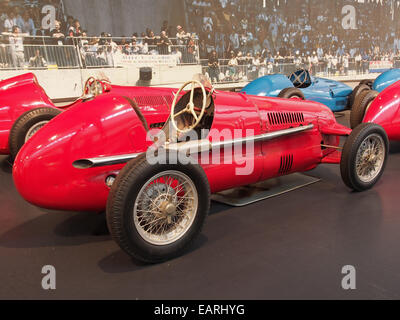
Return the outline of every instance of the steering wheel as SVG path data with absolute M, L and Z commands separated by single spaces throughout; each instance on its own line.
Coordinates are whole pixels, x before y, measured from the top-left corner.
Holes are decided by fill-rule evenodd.
M 199 124 L 203 117 L 206 110 L 207 102 L 207 97 L 205 88 L 202 83 L 196 80 L 192 80 L 185 83 L 179 90 L 176 94 L 172 104 L 171 111 L 171 121 L 174 128 L 178 133 L 186 133 L 194 129 Z M 182 91 L 191 83 L 191 87 L 190 98 L 189 102 L 184 109 L 175 114 L 175 110 L 178 99 Z M 179 129 L 175 118 L 185 113 L 189 113 L 195 120 L 195 123 L 187 129 L 183 130 Z M 196 88 L 195 85 L 199 85 L 202 91 L 203 97 L 203 101 L 200 115 L 198 116 L 195 111 L 194 98 L 194 93 Z
M 290 77 L 289 77 L 294 86 L 299 88 L 306 84 L 308 80 L 309 74 L 306 69 L 301 69 L 303 70 L 298 70 L 290 75 Z
M 85 83 L 84 88 L 84 95 L 91 94 L 95 97 L 102 93 L 100 92 L 99 88 L 99 84 L 101 87 L 101 83 L 97 79 L 93 77 L 89 77 Z

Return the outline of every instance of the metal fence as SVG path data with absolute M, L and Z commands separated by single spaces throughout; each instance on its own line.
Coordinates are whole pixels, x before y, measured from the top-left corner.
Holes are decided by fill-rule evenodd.
M 162 65 L 201 65 L 203 74 L 209 76 L 214 83 L 226 83 L 251 81 L 259 77 L 270 74 L 279 73 L 287 75 L 301 68 L 310 69 L 312 75 L 328 77 L 337 76 L 369 74 L 369 62 L 357 62 L 352 58 L 347 69 L 340 62 L 335 68 L 323 61 L 316 65 L 310 65 L 306 63 L 297 63 L 292 59 L 282 59 L 277 63 L 257 64 L 240 61 L 239 65 L 229 65 L 229 60 L 220 60 L 218 68 L 208 68 L 208 60 L 200 60 L 198 40 L 193 38 L 181 39 L 163 39 L 159 38 L 95 37 L 62 38 L 42 37 L 29 37 L 22 35 L 7 34 L 0 37 L 0 69 L 14 70 L 23 69 L 53 69 L 90 68 L 114 68 L 132 64 L 141 66 Z M 395 59 L 393 67 L 400 68 L 400 60 Z
M 86 37 L 72 38 L 30 37 L 22 35 L 8 35 L 1 36 L 0 41 L 0 69 L 47 68 L 93 68 L 116 67 L 120 66 L 121 62 L 121 57 L 134 56 L 158 56 L 167 57 L 169 62 L 178 65 L 197 65 L 200 63 L 199 56 L 198 43 L 197 39 L 169 39 L 169 43 L 161 42 L 158 38 L 150 39 L 144 38 Z
M 356 62 L 352 58 L 347 69 L 339 63 L 336 67 L 329 66 L 326 62 L 322 62 L 317 65 L 310 66 L 308 63 L 272 63 L 260 65 L 248 64 L 228 65 L 229 60 L 221 59 L 219 62 L 219 67 L 212 68 L 208 66 L 208 60 L 201 60 L 202 69 L 202 73 L 207 76 L 214 83 L 224 83 L 245 82 L 254 80 L 265 75 L 278 73 L 288 75 L 300 69 L 309 69 L 312 75 L 322 77 L 346 76 L 365 75 L 370 74 L 369 66 L 369 62 Z M 393 68 L 400 68 L 400 60 L 396 59 L 393 64 Z
M 10 45 L 3 45 L 0 46 L 0 68 L 10 70 L 27 69 L 45 69 L 58 68 L 63 69 L 80 68 L 79 59 L 75 46 L 37 45 L 25 45 L 21 48 Z

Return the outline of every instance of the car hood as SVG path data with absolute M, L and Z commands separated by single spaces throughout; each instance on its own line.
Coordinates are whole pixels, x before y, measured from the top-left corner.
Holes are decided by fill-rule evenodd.
M 82 170 L 72 165 L 77 160 L 98 157 L 103 157 L 143 152 L 153 142 L 147 138 L 147 133 L 139 116 L 125 98 L 110 94 L 104 94 L 91 101 L 81 103 L 60 114 L 33 136 L 21 149 L 14 163 L 13 174 L 15 185 L 20 194 L 29 202 L 37 206 L 50 209 L 92 211 L 102 210 L 105 206 L 105 202 L 98 201 L 99 197 L 106 200 L 109 190 L 104 182 L 108 175 L 116 175 L 123 165 L 119 165 Z M 165 122 L 170 114 L 167 106 L 158 106 L 144 106 L 140 109 L 149 126 L 155 123 Z M 92 188 L 86 188 L 89 183 Z
M 241 93 L 245 93 L 249 95 L 274 97 L 277 97 L 282 90 L 286 88 L 293 87 L 292 83 L 285 75 L 279 74 L 273 74 L 275 75 L 270 75 L 259 78 L 251 82 L 241 90 Z
M 338 81 L 327 79 L 325 78 L 313 77 L 312 80 L 314 87 L 320 89 L 318 90 L 323 90 L 330 91 L 332 96 L 335 97 L 347 97 L 353 91 L 351 87 L 345 84 Z
M 379 76 L 378 76 L 374 82 L 373 87 L 372 89 L 376 91 L 381 92 L 388 87 L 394 83 L 400 80 L 400 69 L 393 69 L 383 73 Z

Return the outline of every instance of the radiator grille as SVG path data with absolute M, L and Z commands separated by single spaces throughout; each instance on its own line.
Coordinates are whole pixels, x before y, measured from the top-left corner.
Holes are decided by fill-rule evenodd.
M 272 125 L 276 125 L 293 124 L 304 123 L 304 117 L 303 113 L 295 112 L 270 112 L 272 113 L 268 113 L 268 119 L 270 124 Z
M 285 155 L 281 157 L 281 161 L 280 165 L 279 174 L 286 174 L 290 172 L 292 168 L 293 164 L 293 154 L 288 154 L 290 155 Z
M 169 96 L 164 96 L 165 99 L 169 107 L 170 105 L 171 107 L 173 100 L 173 96 L 167 95 Z
M 172 104 L 173 98 L 171 95 L 168 95 L 164 96 L 136 96 L 135 99 L 138 105 L 141 106 L 146 106 L 163 105 L 167 104 L 169 106 Z

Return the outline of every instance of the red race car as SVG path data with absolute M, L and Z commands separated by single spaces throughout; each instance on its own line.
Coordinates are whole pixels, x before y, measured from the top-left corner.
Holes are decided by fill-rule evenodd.
M 351 118 L 352 126 L 356 126 L 363 122 L 364 123 L 373 123 L 378 124 L 384 128 L 387 133 L 389 140 L 398 141 L 400 140 L 400 80 L 390 86 L 380 93 L 372 90 L 368 90 L 361 93 L 351 113 Z
M 200 232 L 210 207 L 210 194 L 292 173 L 311 170 L 321 163 L 340 164 L 342 178 L 348 187 L 357 191 L 369 189 L 381 178 L 388 154 L 388 140 L 385 131 L 377 124 L 362 124 L 353 131 L 337 123 L 332 111 L 319 103 L 306 101 L 252 96 L 240 93 L 220 92 L 201 82 L 194 80 L 185 84 L 175 96 L 171 108 L 150 102 L 162 98 L 162 90 L 158 96 L 146 97 L 147 91 L 142 92 L 144 104 L 139 104 L 111 93 L 73 106 L 53 120 L 26 143 L 19 153 L 14 165 L 13 174 L 16 187 L 24 198 L 33 204 L 44 208 L 80 211 L 106 211 L 108 226 L 113 238 L 126 253 L 145 262 L 155 263 L 181 255 Z M 349 136 L 341 150 L 340 136 Z
M 0 83 L 1 98 L 0 111 L 0 155 L 10 155 L 14 158 L 24 143 L 30 139 L 34 134 L 52 119 L 63 111 L 73 106 L 81 103 L 95 96 L 112 92 L 116 94 L 123 95 L 130 97 L 136 96 L 145 90 L 137 87 L 133 87 L 113 86 L 104 80 L 99 81 L 92 77 L 87 80 L 84 87 L 84 92 L 83 96 L 73 103 L 63 106 L 55 106 L 44 90 L 39 84 L 35 75 L 31 73 L 27 73 L 19 76 L 2 81 Z M 172 89 L 164 89 L 165 93 L 157 92 L 161 96 L 162 104 L 167 104 L 171 105 L 173 97 L 172 93 Z M 163 96 L 167 99 L 165 102 Z

